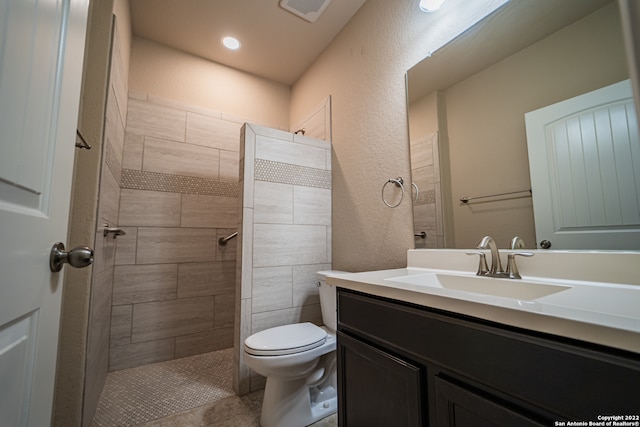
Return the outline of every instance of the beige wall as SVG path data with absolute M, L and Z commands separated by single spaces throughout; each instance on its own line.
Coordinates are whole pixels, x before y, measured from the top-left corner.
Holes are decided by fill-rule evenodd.
M 129 72 L 129 90 L 134 91 L 181 103 L 219 111 L 253 122 L 281 129 L 289 130 L 289 114 L 290 88 L 286 85 L 250 75 L 135 36 L 132 45 L 131 60 Z
M 130 0 L 113 0 L 113 14 L 116 15 L 118 22 L 117 22 L 119 37 L 119 48 L 121 53 L 122 65 L 122 69 L 128 73 L 130 60 L 132 37 L 130 6 Z
M 448 125 L 455 238 L 455 246 L 462 248 L 475 247 L 484 234 L 492 235 L 500 247 L 507 247 L 512 236 L 519 235 L 527 242 L 528 247 L 534 247 L 536 243 L 533 220 L 532 201 L 529 197 L 502 201 L 464 205 L 458 201 L 462 197 L 470 197 L 530 188 L 529 170 L 524 120 L 524 113 L 628 78 L 617 6 L 614 1 L 608 6 L 452 87 L 444 92 Z
M 413 235 L 411 202 L 404 202 L 396 209 L 386 208 L 381 199 L 381 187 L 388 179 L 400 176 L 408 177 L 410 172 L 405 85 L 405 73 L 440 42 L 470 25 L 471 17 L 461 17 L 438 24 L 438 14 L 420 13 L 415 0 L 368 0 L 312 66 L 293 87 L 291 103 L 291 123 L 297 123 L 316 105 L 328 95 L 332 96 L 333 188 L 333 267 L 340 270 L 355 271 L 373 270 L 406 266 L 406 250 L 413 247 Z M 466 3 L 465 9 L 473 8 Z
M 409 107 L 409 129 L 410 139 L 419 138 L 438 131 L 438 116 L 437 95 L 436 91 L 415 101 Z

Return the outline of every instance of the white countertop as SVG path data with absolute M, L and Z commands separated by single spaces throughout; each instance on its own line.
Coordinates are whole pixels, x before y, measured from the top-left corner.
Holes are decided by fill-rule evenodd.
M 484 294 L 480 288 L 479 293 L 433 285 L 420 284 L 422 278 L 413 275 L 434 274 L 473 277 L 482 285 L 485 278 L 475 276 L 472 272 L 409 267 L 407 268 L 335 275 L 327 279 L 329 283 L 344 288 L 470 316 L 517 327 L 585 341 L 634 352 L 640 354 L 640 286 L 632 284 L 609 283 L 590 281 L 576 281 L 564 279 L 550 279 L 523 275 L 523 282 L 562 286 L 561 291 L 532 298 L 519 298 Z M 500 285 L 509 286 L 511 282 L 518 287 L 518 279 L 487 279 L 503 281 Z

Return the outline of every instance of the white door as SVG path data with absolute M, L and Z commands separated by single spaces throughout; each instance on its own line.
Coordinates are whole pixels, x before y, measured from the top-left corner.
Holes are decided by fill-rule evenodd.
M 49 255 L 54 242 L 66 240 L 77 119 L 85 38 L 88 0 L 0 0 L 0 243 L 2 247 L 0 258 L 0 426 L 50 426 L 56 362 L 63 273 L 51 273 L 49 266 Z
M 526 114 L 525 116 L 537 243 L 545 240 L 551 243 L 551 249 L 640 249 L 640 140 L 630 81 L 627 80 Z

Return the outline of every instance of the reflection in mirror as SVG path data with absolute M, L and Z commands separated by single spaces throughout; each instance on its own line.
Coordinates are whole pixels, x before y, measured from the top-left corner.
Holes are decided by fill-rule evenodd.
M 535 232 L 525 125 L 525 113 L 628 79 L 628 74 L 618 6 L 615 0 L 511 0 L 507 4 L 449 44 L 407 72 L 412 180 L 420 189 L 420 196 L 414 205 L 414 234 L 426 231 L 427 239 L 415 238 L 415 248 L 474 248 L 484 235 L 491 235 L 501 247 L 507 247 L 515 235 L 520 236 L 529 248 L 536 248 L 539 243 Z M 582 249 L 602 249 L 597 241 Z M 465 203 L 462 198 L 476 198 Z M 550 249 L 568 249 L 555 246 Z

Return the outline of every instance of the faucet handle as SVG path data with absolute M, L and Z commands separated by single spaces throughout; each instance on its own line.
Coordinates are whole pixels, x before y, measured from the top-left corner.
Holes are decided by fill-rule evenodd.
M 513 250 L 524 249 L 526 245 L 524 241 L 521 237 L 517 236 L 515 236 L 511 241 L 510 245 L 510 249 Z
M 534 253 L 528 252 L 514 252 L 508 254 L 508 261 L 507 265 L 506 276 L 511 279 L 521 279 L 521 275 L 520 275 L 516 264 L 515 257 L 520 256 L 529 257 L 534 256 Z
M 479 264 L 478 269 L 476 275 L 481 276 L 487 275 L 489 272 L 489 270 L 486 259 L 486 255 L 484 252 L 480 251 L 471 251 L 469 252 L 465 252 L 466 255 L 479 255 Z

